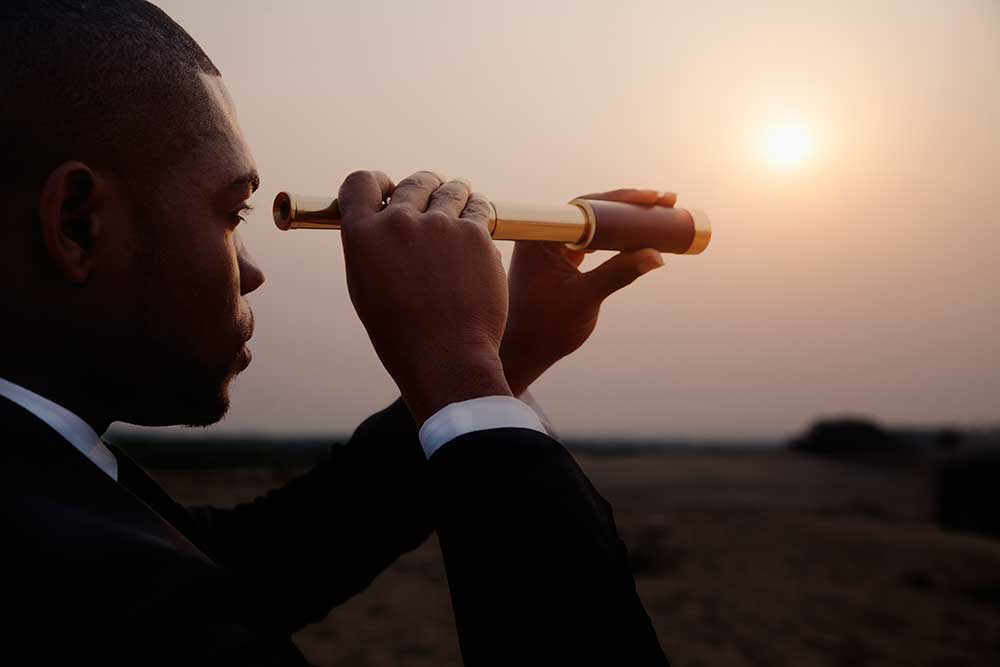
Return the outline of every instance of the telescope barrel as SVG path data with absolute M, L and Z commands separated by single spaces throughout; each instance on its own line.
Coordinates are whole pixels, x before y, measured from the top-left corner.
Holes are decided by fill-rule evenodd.
M 711 226 L 707 216 L 701 211 L 661 206 L 650 206 L 589 199 L 575 199 L 564 205 L 532 205 L 504 202 L 492 202 L 488 226 L 491 237 L 496 240 L 513 240 L 562 242 L 573 249 L 629 251 L 653 247 L 661 252 L 679 254 L 700 254 L 707 246 L 711 237 Z M 300 195 L 281 191 L 273 201 L 273 218 L 278 229 L 340 229 L 341 217 L 337 200 L 329 197 Z

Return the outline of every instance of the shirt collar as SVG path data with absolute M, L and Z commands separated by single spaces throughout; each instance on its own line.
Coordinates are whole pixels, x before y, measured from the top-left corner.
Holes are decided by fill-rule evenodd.
M 62 436 L 88 459 L 94 463 L 114 480 L 118 479 L 117 460 L 93 428 L 77 415 L 62 406 L 19 385 L 0 377 L 0 394 L 33 414 Z

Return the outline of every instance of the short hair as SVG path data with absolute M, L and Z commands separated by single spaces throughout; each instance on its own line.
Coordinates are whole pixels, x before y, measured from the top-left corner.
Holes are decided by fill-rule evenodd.
M 163 150 L 190 141 L 183 129 L 197 129 L 193 111 L 205 95 L 196 78 L 199 72 L 219 76 L 219 72 L 195 41 L 160 9 L 142 0 L 2 0 L 0 7 L 0 89 L 5 98 L 0 110 L 0 188 L 12 192 L 37 192 L 53 168 L 73 158 L 126 175 L 152 167 L 164 156 Z

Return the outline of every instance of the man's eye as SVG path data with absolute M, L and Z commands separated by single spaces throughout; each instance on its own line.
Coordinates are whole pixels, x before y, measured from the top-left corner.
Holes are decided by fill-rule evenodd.
M 254 210 L 254 206 L 246 202 L 234 215 L 234 224 L 246 222 L 246 217 Z

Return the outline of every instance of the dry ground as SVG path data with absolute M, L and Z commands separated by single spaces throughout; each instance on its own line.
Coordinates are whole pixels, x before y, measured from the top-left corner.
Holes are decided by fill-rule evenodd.
M 874 466 L 825 460 L 780 450 L 694 450 L 612 456 L 576 453 L 576 459 L 615 508 L 618 525 L 631 551 L 639 591 L 675 666 L 860 666 L 869 665 L 944 666 L 1000 664 L 1000 541 L 941 531 L 933 523 L 932 474 L 926 465 Z M 439 547 L 433 538 L 378 577 L 372 587 L 295 637 L 307 656 L 317 665 L 447 666 L 461 664 Z M 204 471 L 150 470 L 181 502 L 232 505 L 280 484 L 297 470 L 257 467 Z

